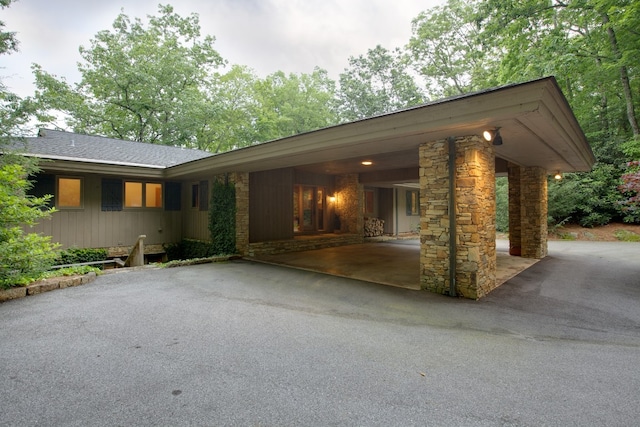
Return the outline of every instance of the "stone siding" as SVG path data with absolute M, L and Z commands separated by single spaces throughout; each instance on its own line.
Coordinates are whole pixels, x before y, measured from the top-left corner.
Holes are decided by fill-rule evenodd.
M 243 255 L 247 253 L 249 249 L 249 173 L 232 173 L 232 180 L 235 184 L 236 196 L 236 247 L 239 254 Z
M 509 225 L 508 234 L 509 232 L 509 254 L 515 256 L 520 256 L 522 248 L 521 247 L 521 220 L 521 178 L 520 180 L 521 170 L 517 164 L 509 163 L 508 166 L 508 203 Z
M 547 198 L 548 200 L 547 175 L 546 170 L 538 167 L 522 167 L 520 176 L 521 184 L 521 195 L 520 199 L 521 209 L 521 229 L 522 257 L 540 259 L 546 257 L 548 251 L 547 246 L 548 228 L 547 230 L 548 212 Z
M 345 174 L 336 177 L 335 186 L 335 193 L 336 197 L 335 212 L 340 217 L 340 232 L 346 233 L 363 235 L 364 231 L 364 224 L 363 203 L 364 193 L 363 186 L 359 183 L 358 174 Z
M 495 156 L 493 146 L 479 137 L 473 136 L 456 139 L 456 151 L 456 240 L 457 244 L 456 263 L 456 293 L 465 297 L 475 299 L 482 297 L 495 288 L 496 253 L 495 246 Z M 423 144 L 420 149 L 421 221 L 421 285 L 423 289 L 439 293 L 448 293 L 450 281 L 449 276 L 449 198 L 448 141 L 435 141 Z

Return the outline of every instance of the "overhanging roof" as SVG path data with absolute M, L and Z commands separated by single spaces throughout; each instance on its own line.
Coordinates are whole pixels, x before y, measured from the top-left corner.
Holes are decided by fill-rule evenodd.
M 38 138 L 28 138 L 27 154 L 50 160 L 41 166 L 48 170 L 72 173 L 93 173 L 161 179 L 198 179 L 225 172 L 251 172 L 291 167 L 317 173 L 332 174 L 390 171 L 408 171 L 418 167 L 418 147 L 424 142 L 471 135 L 481 135 L 484 130 L 499 128 L 504 144 L 495 147 L 496 157 L 523 166 L 538 166 L 550 172 L 590 171 L 595 158 L 573 113 L 553 76 L 524 83 L 515 84 L 445 99 L 400 111 L 318 130 L 215 155 L 206 152 L 49 130 L 41 131 Z M 361 160 L 372 160 L 373 166 L 361 166 Z
M 495 147 L 497 157 L 524 166 L 537 166 L 552 172 L 589 171 L 595 158 L 573 113 L 553 76 L 525 83 L 516 84 L 446 99 L 393 113 L 331 127 L 224 153 L 172 167 L 166 171 L 169 178 L 186 178 L 225 172 L 251 172 L 289 167 L 293 167 L 321 173 L 340 174 L 418 167 L 417 149 L 421 143 L 453 137 L 482 134 L 485 129 L 499 127 L 505 144 Z M 361 166 L 360 161 L 366 159 L 374 161 L 373 166 Z

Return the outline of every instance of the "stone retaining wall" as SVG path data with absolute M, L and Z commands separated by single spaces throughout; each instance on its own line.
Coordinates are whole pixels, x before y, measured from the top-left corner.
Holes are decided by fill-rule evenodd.
M 91 272 L 87 274 L 78 276 L 67 276 L 51 278 L 38 281 L 28 286 L 12 288 L 5 290 L 0 290 L 0 302 L 8 301 L 9 300 L 24 297 L 28 295 L 36 295 L 44 292 L 87 284 L 95 280 L 96 276 L 96 272 Z

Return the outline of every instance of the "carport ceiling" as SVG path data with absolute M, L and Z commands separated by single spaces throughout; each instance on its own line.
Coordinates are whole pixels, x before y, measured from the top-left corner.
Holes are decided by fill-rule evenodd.
M 171 168 L 167 172 L 168 177 L 191 177 L 214 171 L 218 173 L 239 171 L 250 172 L 291 167 L 319 173 L 340 174 L 417 167 L 419 145 L 424 142 L 471 135 L 481 135 L 484 130 L 499 128 L 504 144 L 495 147 L 496 157 L 524 166 L 537 166 L 552 172 L 558 171 L 565 172 L 590 170 L 595 158 L 577 121 L 553 77 L 446 99 L 410 109 L 319 130 L 225 153 Z M 370 160 L 374 165 L 366 167 L 361 164 L 362 160 Z

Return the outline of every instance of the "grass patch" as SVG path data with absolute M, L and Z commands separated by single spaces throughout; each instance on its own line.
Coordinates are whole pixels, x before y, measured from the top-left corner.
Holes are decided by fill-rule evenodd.
M 637 234 L 623 229 L 615 230 L 614 234 L 617 239 L 621 241 L 630 242 L 640 242 L 640 235 Z

